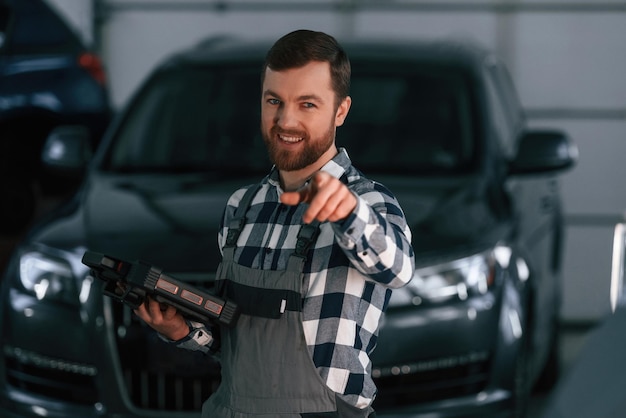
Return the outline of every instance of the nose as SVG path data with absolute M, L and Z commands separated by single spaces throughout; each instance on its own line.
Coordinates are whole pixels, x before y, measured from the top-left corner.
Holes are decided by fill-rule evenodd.
M 279 127 L 283 129 L 287 129 L 294 128 L 298 126 L 299 122 L 297 118 L 296 109 L 292 106 L 285 104 L 281 106 L 276 114 L 275 122 Z

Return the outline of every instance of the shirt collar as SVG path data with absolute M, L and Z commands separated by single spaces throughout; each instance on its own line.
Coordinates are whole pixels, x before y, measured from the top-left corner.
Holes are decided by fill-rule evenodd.
M 324 171 L 336 178 L 341 178 L 351 165 L 351 161 L 345 148 L 340 147 L 337 155 L 323 166 L 319 171 Z M 277 168 L 273 166 L 268 176 L 268 182 L 279 189 L 280 189 L 279 173 Z

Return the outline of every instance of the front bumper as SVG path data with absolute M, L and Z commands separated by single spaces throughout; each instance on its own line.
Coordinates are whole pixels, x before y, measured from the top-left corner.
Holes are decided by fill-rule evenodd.
M 380 391 L 374 406 L 380 418 L 412 417 L 443 418 L 474 415 L 482 417 L 495 416 L 509 408 L 512 400 L 513 365 L 519 344 L 511 318 L 521 313 L 515 297 L 490 293 L 451 305 L 426 307 L 388 312 L 375 354 L 373 373 Z M 119 327 L 108 333 L 104 324 L 119 324 L 118 320 L 104 319 L 109 308 L 101 305 L 90 312 L 105 312 L 104 316 L 98 315 L 69 315 L 58 325 L 63 316 L 59 312 L 45 311 L 45 303 L 31 304 L 13 294 L 3 312 L 5 348 L 0 366 L 0 416 L 8 418 L 42 417 L 59 418 L 77 417 L 94 418 L 104 417 L 127 418 L 149 417 L 190 418 L 198 413 L 137 407 L 138 403 L 131 400 L 125 388 L 117 352 L 124 340 L 119 338 Z M 30 359 L 42 367 L 41 359 L 66 359 L 70 367 L 91 363 L 97 372 L 93 377 L 94 398 L 87 402 L 75 402 L 49 397 L 45 391 L 36 394 L 18 385 L 6 383 L 6 363 L 11 358 L 6 347 L 24 349 L 40 354 Z M 20 330 L 40 330 L 38 336 Z M 33 311 L 24 316 L 26 305 Z M 128 348 L 137 346 L 129 339 Z M 117 343 L 110 340 L 117 333 Z M 6 329 L 7 323 L 13 324 L 10 330 Z
M 493 390 L 480 393 L 474 396 L 461 397 L 452 399 L 400 408 L 389 409 L 384 411 L 377 411 L 377 418 L 456 418 L 473 416 L 483 418 L 498 418 L 508 416 L 510 413 L 511 393 L 503 390 Z
M 516 360 L 525 331 L 520 328 L 524 314 L 521 307 L 519 295 L 513 287 L 506 284 L 498 290 L 489 292 L 484 295 L 444 306 L 433 306 L 410 308 L 388 312 L 380 336 L 378 346 L 373 355 L 373 374 L 379 391 L 374 406 L 379 417 L 426 417 L 497 416 L 512 407 Z
M 17 389 L 6 388 L 0 396 L 0 416 L 4 418 L 32 418 L 36 417 L 59 418 L 79 417 L 84 418 L 102 418 L 106 412 L 102 404 L 98 403 L 91 405 L 81 405 L 71 404 L 41 397 L 28 395 Z

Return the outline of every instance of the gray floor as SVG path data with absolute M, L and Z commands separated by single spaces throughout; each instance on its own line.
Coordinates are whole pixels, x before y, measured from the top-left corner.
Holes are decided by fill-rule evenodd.
M 561 377 L 566 376 L 569 369 L 576 360 L 581 348 L 585 343 L 587 337 L 592 329 L 591 325 L 564 324 L 561 337 L 561 366 L 562 368 Z M 550 393 L 537 393 L 532 396 L 528 417 L 526 418 L 541 418 L 546 404 L 549 401 Z

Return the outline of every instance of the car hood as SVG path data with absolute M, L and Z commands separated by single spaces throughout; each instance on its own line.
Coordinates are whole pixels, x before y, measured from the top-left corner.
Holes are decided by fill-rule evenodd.
M 130 260 L 140 259 L 158 266 L 171 273 L 214 272 L 221 258 L 217 243 L 217 235 L 224 207 L 230 195 L 239 187 L 259 181 L 260 176 L 232 179 L 222 179 L 199 175 L 110 175 L 98 174 L 91 177 L 74 200 L 56 213 L 54 218 L 45 222 L 31 237 L 31 241 L 66 250 L 87 249 Z M 497 217 L 487 205 L 479 182 L 470 179 L 424 180 L 401 177 L 383 177 L 378 180 L 393 191 L 402 206 L 413 235 L 413 244 L 418 264 L 432 262 L 433 258 L 450 256 L 454 253 L 469 253 L 493 244 L 502 237 L 504 226 L 499 229 Z
M 217 236 L 224 208 L 229 197 L 236 189 L 259 180 L 259 176 L 249 178 L 221 179 L 206 175 L 192 174 L 165 174 L 117 175 L 96 172 L 90 175 L 74 198 L 34 228 L 28 239 L 29 242 L 72 252 L 88 250 L 100 252 L 131 261 L 142 260 L 162 268 L 169 273 L 185 273 L 215 271 L 221 257 L 217 244 Z
M 415 253 L 417 266 L 430 264 L 438 259 L 459 257 L 481 251 L 504 239 L 510 231 L 510 213 L 503 210 L 502 205 L 495 207 L 491 205 L 496 201 L 507 201 L 502 190 L 498 199 L 491 198 L 495 192 L 491 189 L 493 185 L 480 176 L 467 176 L 465 177 L 445 177 L 441 178 L 381 177 L 376 179 L 390 189 L 399 201 L 412 232 L 412 242 Z

